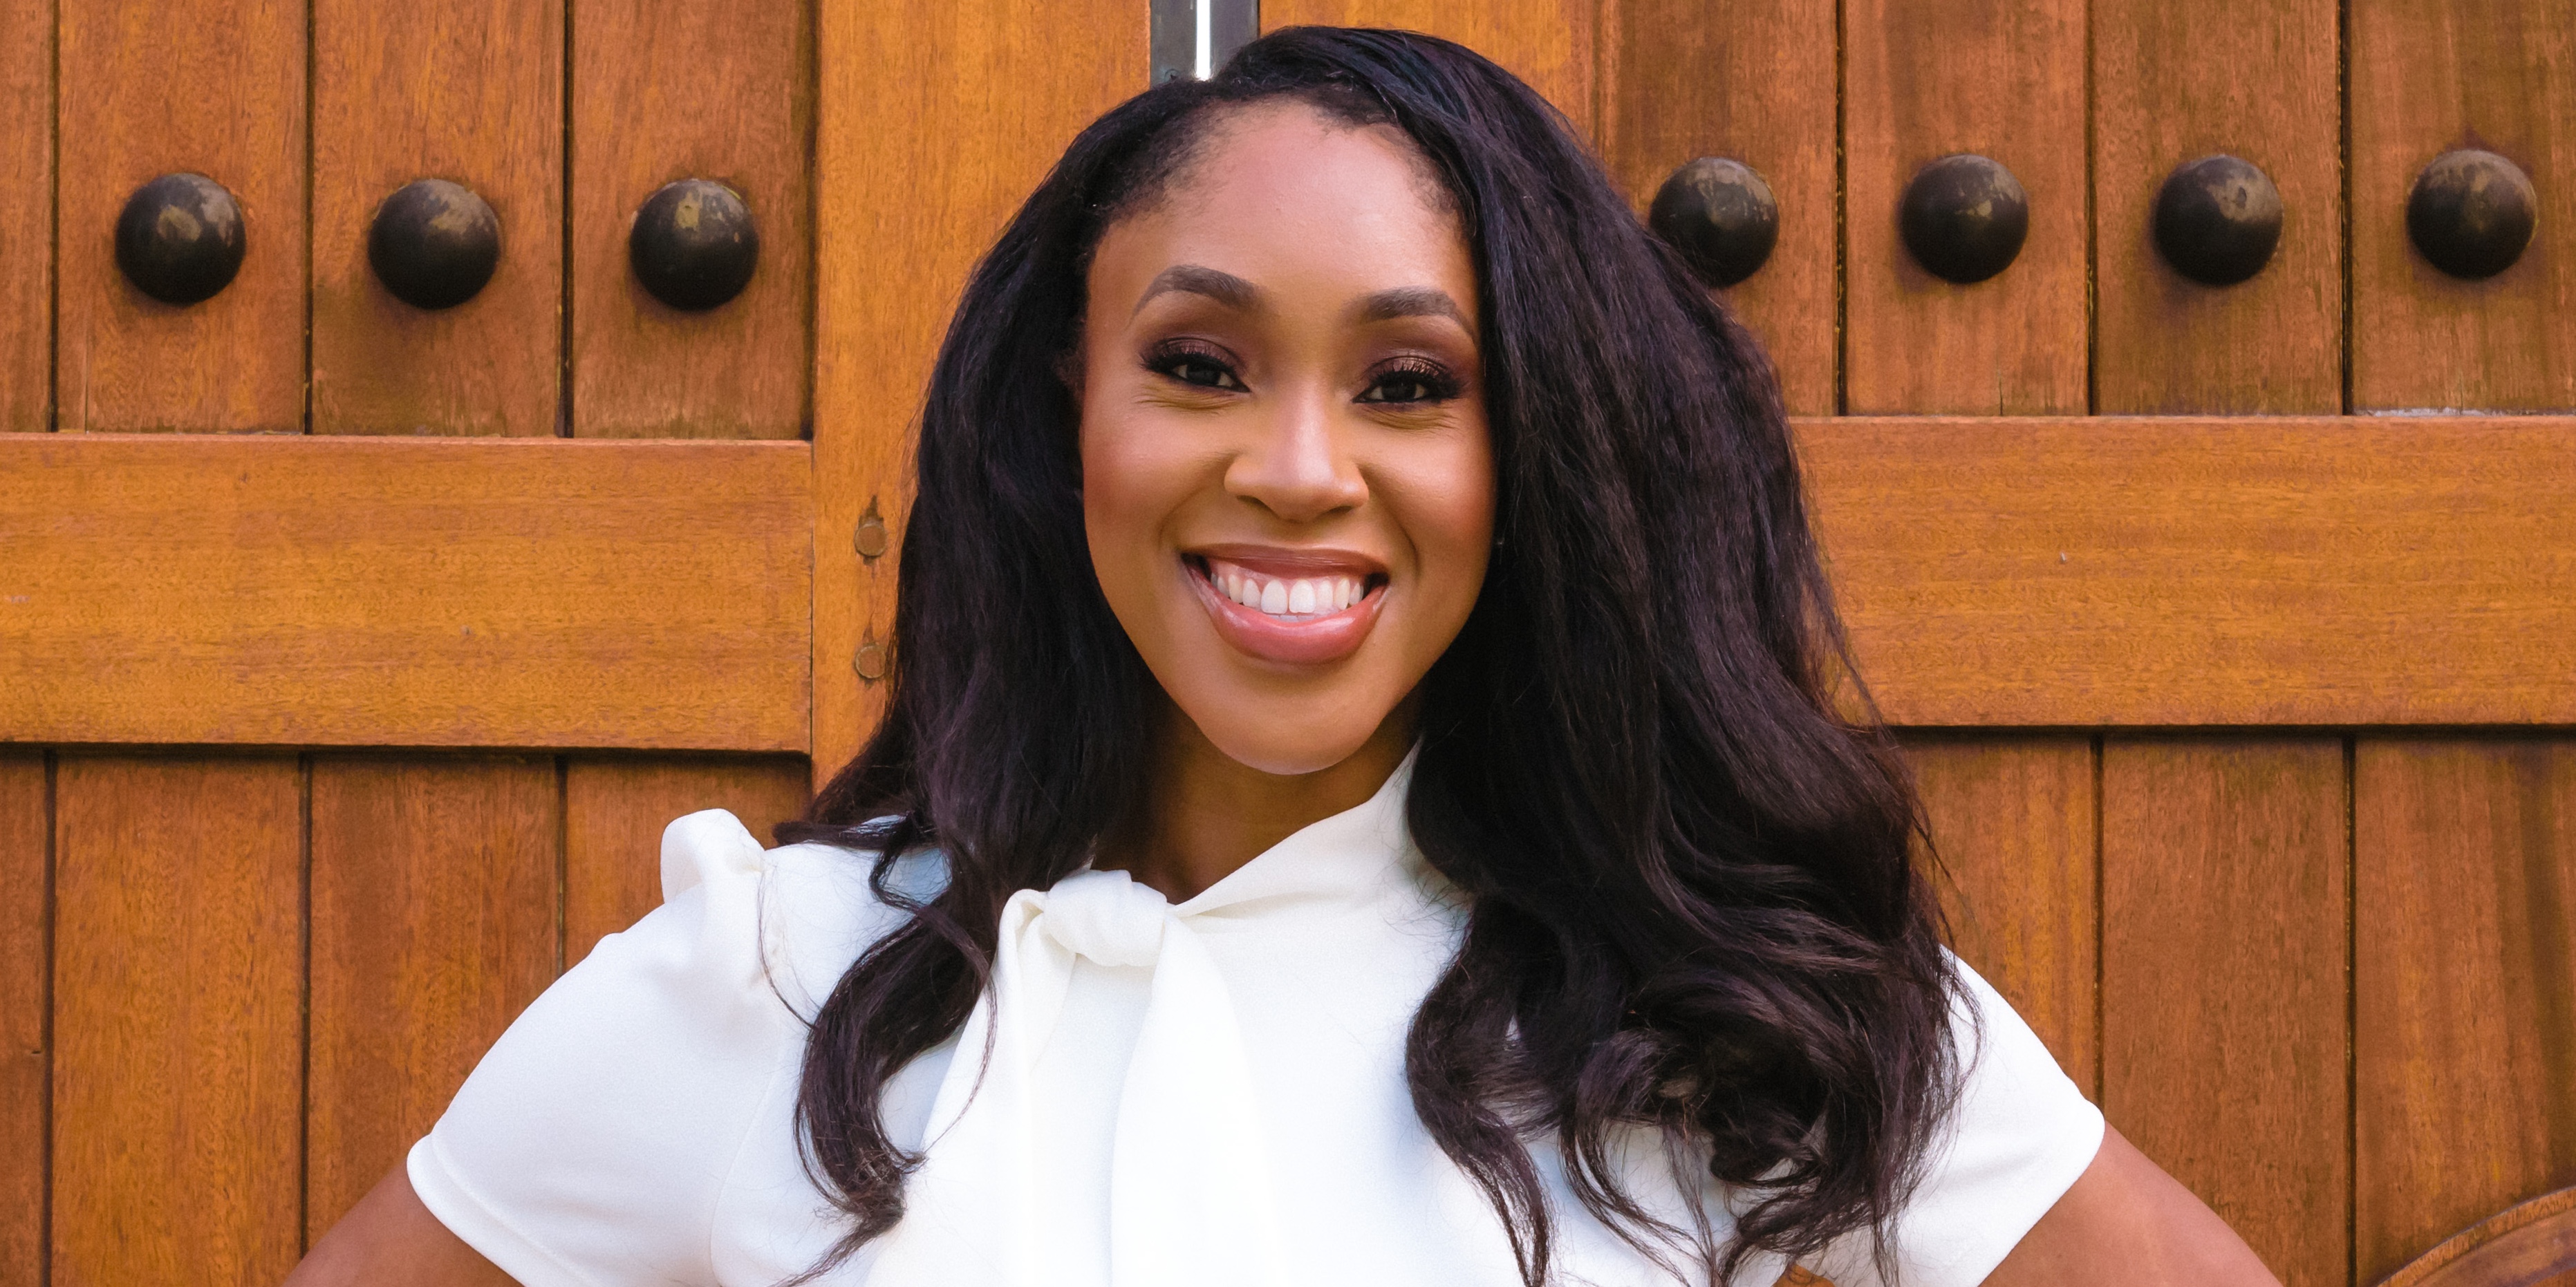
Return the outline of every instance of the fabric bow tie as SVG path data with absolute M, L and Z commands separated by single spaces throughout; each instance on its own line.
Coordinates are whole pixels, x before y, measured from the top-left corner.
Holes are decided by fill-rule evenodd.
M 1284 1284 L 1274 1197 L 1250 1068 L 1229 990 L 1192 920 L 1234 899 L 1192 900 L 1183 912 L 1121 871 L 1086 870 L 1045 891 L 1021 890 L 1008 901 L 1001 918 L 993 985 L 973 1008 L 931 1109 L 925 1162 L 906 1184 L 906 1218 L 886 1235 L 869 1278 L 876 1287 L 1068 1287 L 1199 1287 Z M 1119 1085 L 1041 1085 L 1039 1065 L 1051 1041 L 1088 1038 L 1058 1027 L 1082 959 L 1103 967 L 1151 970 L 1143 1015 Z M 1092 1263 L 1099 1255 L 1097 1124 L 1114 1120 L 1107 1160 L 1106 1265 Z

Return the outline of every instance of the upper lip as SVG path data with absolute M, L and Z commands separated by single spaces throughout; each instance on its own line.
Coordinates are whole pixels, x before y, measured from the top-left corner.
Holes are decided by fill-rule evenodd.
M 1386 575 L 1385 561 L 1362 552 L 1342 548 L 1313 546 L 1284 546 L 1243 543 L 1225 543 L 1193 547 L 1184 551 L 1186 557 L 1222 560 L 1252 572 L 1293 579 L 1304 576 L 1341 575 L 1368 578 Z

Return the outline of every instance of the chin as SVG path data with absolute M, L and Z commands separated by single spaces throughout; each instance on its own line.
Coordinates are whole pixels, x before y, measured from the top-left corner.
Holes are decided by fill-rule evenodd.
M 1266 719 L 1258 701 L 1249 710 L 1235 709 L 1224 718 L 1210 719 L 1184 709 L 1211 743 L 1229 758 L 1255 771 L 1278 776 L 1300 776 L 1331 769 L 1361 750 L 1375 733 L 1378 721 L 1333 721 L 1329 726 L 1313 726 L 1294 719 Z

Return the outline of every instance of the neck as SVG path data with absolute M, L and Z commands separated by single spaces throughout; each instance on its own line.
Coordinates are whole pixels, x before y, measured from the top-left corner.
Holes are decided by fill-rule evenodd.
M 1176 904 L 1191 898 L 1306 826 L 1364 803 L 1387 781 L 1410 748 L 1413 732 L 1413 701 L 1401 703 L 1358 750 L 1338 763 L 1313 773 L 1280 775 L 1249 768 L 1217 748 L 1184 713 L 1167 704 L 1157 737 L 1151 783 L 1139 814 L 1112 842 L 1099 865 L 1124 871 Z

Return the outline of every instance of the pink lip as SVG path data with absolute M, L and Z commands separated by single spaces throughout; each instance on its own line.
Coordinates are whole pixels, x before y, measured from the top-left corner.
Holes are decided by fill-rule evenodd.
M 1376 622 L 1386 597 L 1385 568 L 1379 560 L 1347 550 L 1243 545 L 1220 545 L 1191 550 L 1184 558 L 1186 573 L 1221 638 L 1235 649 L 1255 658 L 1285 665 L 1309 666 L 1338 661 L 1356 651 Z M 1208 579 L 1205 560 L 1213 557 L 1253 572 L 1286 579 L 1321 576 L 1351 576 L 1367 585 L 1363 597 L 1349 608 L 1290 619 L 1275 617 L 1232 601 Z

